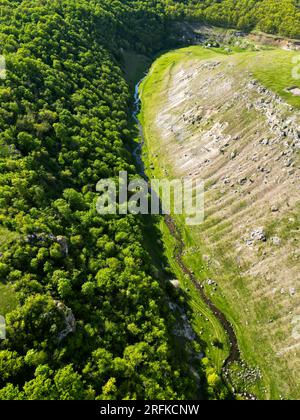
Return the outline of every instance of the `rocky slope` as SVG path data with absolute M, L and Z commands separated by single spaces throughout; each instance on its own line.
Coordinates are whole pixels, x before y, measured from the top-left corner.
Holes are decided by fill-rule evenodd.
M 173 177 L 203 178 L 206 184 L 206 219 L 204 224 L 191 232 L 201 245 L 198 249 L 200 259 L 205 250 L 205 259 L 219 286 L 219 297 L 231 308 L 229 314 L 253 357 L 251 362 L 256 364 L 266 376 L 271 376 L 282 396 L 300 394 L 297 372 L 300 366 L 300 336 L 297 332 L 300 298 L 300 263 L 299 238 L 300 169 L 299 162 L 300 140 L 300 112 L 293 108 L 277 95 L 263 86 L 255 77 L 251 70 L 251 62 L 247 63 L 240 55 L 230 57 L 219 54 L 208 60 L 202 61 L 186 51 L 180 60 L 171 62 L 161 81 L 156 75 L 154 67 L 152 78 L 157 77 L 157 92 L 153 94 L 155 110 L 147 115 L 153 141 L 148 143 L 154 166 L 159 162 L 164 174 Z

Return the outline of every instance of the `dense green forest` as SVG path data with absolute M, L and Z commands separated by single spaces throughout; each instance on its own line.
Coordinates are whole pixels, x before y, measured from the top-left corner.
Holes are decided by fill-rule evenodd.
M 165 21 L 160 5 L 155 2 L 137 2 L 134 8 L 120 2 L 75 0 L 61 1 L 35 1 L 2 1 L 0 34 L 2 51 L 6 59 L 7 75 L 0 88 L 1 101 L 0 214 L 2 243 L 0 264 L 1 282 L 14 287 L 19 305 L 7 315 L 7 339 L 0 344 L 0 399 L 167 399 L 195 397 L 198 388 L 184 357 L 180 363 L 172 350 L 171 338 L 174 316 L 169 307 L 164 284 L 156 277 L 149 255 L 143 247 L 143 231 L 139 219 L 133 216 L 99 216 L 96 211 L 96 183 L 103 178 L 117 176 L 120 169 L 135 175 L 136 170 L 125 145 L 130 138 L 130 97 L 120 66 L 120 48 L 130 47 L 150 52 L 162 43 Z M 202 369 L 198 361 L 200 378 Z
M 167 399 L 194 398 L 199 394 L 197 380 L 190 370 L 188 349 L 179 360 L 172 346 L 175 317 L 168 304 L 168 291 L 164 282 L 158 277 L 150 255 L 143 243 L 143 221 L 133 216 L 100 216 L 96 211 L 96 184 L 101 178 L 116 177 L 121 169 L 135 175 L 136 170 L 128 149 L 132 135 L 130 94 L 122 70 L 122 48 L 152 54 L 166 45 L 170 21 L 185 16 L 245 28 L 256 26 L 264 30 L 295 36 L 299 34 L 299 15 L 292 1 L 242 1 L 206 2 L 88 0 L 1 0 L 0 29 L 0 53 L 6 58 L 7 78 L 0 81 L 0 237 L 0 283 L 13 289 L 18 305 L 7 313 L 7 339 L 0 342 L 0 399 Z M 198 362 L 198 371 L 201 381 L 202 396 L 210 398 L 225 398 L 224 390 L 209 363 Z M 274 18 L 266 19 L 274 11 Z
M 182 1 L 170 0 L 164 0 L 167 6 L 167 10 L 174 16 L 185 16 L 213 24 L 229 27 L 234 27 L 245 30 L 257 29 L 268 33 L 281 35 L 296 38 L 300 38 L 300 8 L 299 1 L 295 0 L 186 0 Z

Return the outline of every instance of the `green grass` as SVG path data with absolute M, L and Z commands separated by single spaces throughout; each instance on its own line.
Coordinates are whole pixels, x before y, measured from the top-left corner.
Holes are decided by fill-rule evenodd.
M 294 96 L 291 92 L 287 92 L 286 89 L 297 86 L 300 88 L 300 80 L 293 79 L 293 70 L 296 65 L 292 60 L 299 57 L 299 53 L 295 52 L 279 50 L 272 50 L 270 51 L 261 52 L 257 54 L 257 60 L 252 62 L 252 70 L 254 78 L 258 79 L 261 83 L 269 89 L 278 94 L 287 102 L 296 108 L 300 109 L 300 97 Z

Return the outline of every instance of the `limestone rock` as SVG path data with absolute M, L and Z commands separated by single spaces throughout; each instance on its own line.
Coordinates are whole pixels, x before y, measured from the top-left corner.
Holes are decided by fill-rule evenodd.
M 76 321 L 73 313 L 71 309 L 69 308 L 63 303 L 59 301 L 55 301 L 56 306 L 59 311 L 63 314 L 65 323 L 65 329 L 62 330 L 58 335 L 58 341 L 60 342 L 64 340 L 68 335 L 75 332 L 76 330 Z
M 63 253 L 64 257 L 68 256 L 68 252 L 69 254 L 67 239 L 65 237 L 61 236 L 57 236 L 56 238 L 56 242 L 61 246 L 62 255 Z
M 266 242 L 267 239 L 266 234 L 263 228 L 259 228 L 251 232 L 251 239 L 257 241 Z

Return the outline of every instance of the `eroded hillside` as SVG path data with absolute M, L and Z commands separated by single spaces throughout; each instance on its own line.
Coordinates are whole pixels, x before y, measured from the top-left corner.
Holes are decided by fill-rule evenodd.
M 300 128 L 300 113 L 297 107 L 297 90 L 292 90 L 291 68 L 280 66 L 281 60 L 291 64 L 293 53 L 278 51 L 224 55 L 197 48 L 191 48 L 166 55 L 157 61 L 143 87 L 143 117 L 151 168 L 162 168 L 159 174 L 173 178 L 202 178 L 206 185 L 205 208 L 206 216 L 204 224 L 190 231 L 195 246 L 186 249 L 186 258 L 203 280 L 208 293 L 228 315 L 238 334 L 243 355 L 248 363 L 259 368 L 262 384 L 257 385 L 263 397 L 299 397 L 300 339 L 299 331 L 300 275 L 299 227 L 300 223 L 299 205 L 300 201 L 299 174 Z M 273 92 L 265 86 L 262 81 L 275 88 Z M 217 288 L 212 288 L 211 275 Z M 282 93 L 284 100 L 277 92 Z

